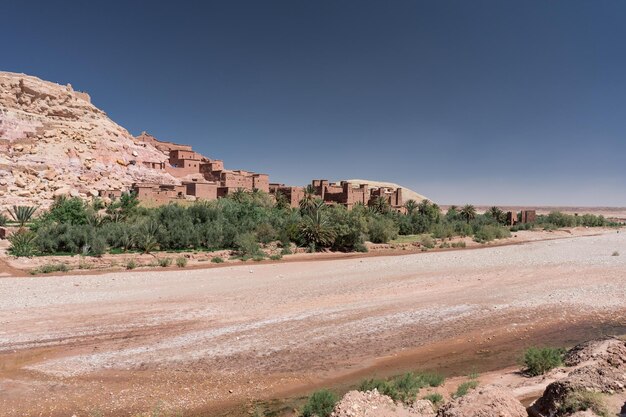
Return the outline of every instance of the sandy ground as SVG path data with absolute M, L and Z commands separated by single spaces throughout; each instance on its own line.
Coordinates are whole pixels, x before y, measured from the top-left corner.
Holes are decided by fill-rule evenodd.
M 603 234 L 473 250 L 377 257 L 232 266 L 205 270 L 177 270 L 71 276 L 0 278 L 0 416 L 42 415 L 47 416 L 129 415 L 157 407 L 164 410 L 214 414 L 256 400 L 300 395 L 315 386 L 349 384 L 366 375 L 391 373 L 408 368 L 450 369 L 452 357 L 456 371 L 480 360 L 493 366 L 501 365 L 498 358 L 511 356 L 513 349 L 541 340 L 580 341 L 593 329 L 599 332 L 626 328 L 626 233 L 613 231 Z

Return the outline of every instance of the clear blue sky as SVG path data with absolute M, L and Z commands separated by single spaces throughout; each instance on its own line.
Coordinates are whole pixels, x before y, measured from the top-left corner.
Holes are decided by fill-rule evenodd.
M 227 167 L 267 172 L 273 181 L 302 185 L 313 178 L 366 178 L 398 182 L 443 203 L 509 204 L 626 205 L 626 2 L 617 0 L 487 1 L 346 0 L 154 1 L 2 1 L 0 69 L 31 74 L 90 92 L 94 103 L 134 134 L 145 130 L 162 139 L 188 143 L 210 157 L 224 159 Z

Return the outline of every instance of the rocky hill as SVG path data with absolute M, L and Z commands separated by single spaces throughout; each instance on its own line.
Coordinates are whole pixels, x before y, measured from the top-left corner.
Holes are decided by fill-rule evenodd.
M 153 169 L 156 163 L 167 162 L 170 149 L 191 150 L 190 146 L 160 141 L 145 132 L 136 137 L 110 119 L 105 112 L 93 105 L 87 93 L 76 91 L 69 85 L 61 85 L 23 74 L 0 72 L 0 209 L 13 205 L 40 205 L 46 208 L 57 196 L 66 195 L 85 197 L 97 196 L 100 190 L 114 190 L 127 189 L 135 182 L 152 182 L 164 184 L 179 183 L 180 179 L 176 179 L 161 169 Z M 355 184 L 365 182 L 374 187 L 386 187 L 399 188 L 396 184 L 359 180 L 349 180 Z M 403 188 L 404 201 L 411 199 L 420 201 L 426 198 L 411 190 Z
M 125 188 L 137 181 L 155 181 L 172 184 L 176 180 L 167 174 L 146 168 L 142 165 L 143 161 L 161 162 L 167 159 L 166 155 L 153 144 L 135 138 L 126 130 L 112 121 L 104 112 L 93 105 L 88 94 L 74 91 L 70 85 L 64 86 L 22 74 L 0 72 L 0 207 L 16 204 L 40 204 L 46 206 L 58 195 L 88 196 L 96 194 L 99 189 L 116 189 Z

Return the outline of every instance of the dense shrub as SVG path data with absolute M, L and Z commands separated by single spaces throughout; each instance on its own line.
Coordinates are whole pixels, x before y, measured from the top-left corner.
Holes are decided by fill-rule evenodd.
M 187 258 L 183 257 L 178 257 L 176 260 L 176 264 L 179 268 L 183 268 L 186 267 L 188 260 L 187 262 Z
M 260 247 L 257 241 L 254 233 L 248 232 L 237 236 L 235 240 L 235 246 L 237 250 L 239 256 L 243 258 L 248 258 L 260 255 Z
M 367 251 L 365 240 L 382 243 L 397 239 L 397 235 L 421 235 L 420 239 L 423 249 L 435 248 L 435 239 L 445 240 L 457 236 L 471 236 L 480 243 L 509 236 L 509 231 L 500 224 L 502 214 L 496 206 L 486 214 L 476 214 L 469 205 L 460 209 L 451 207 L 443 217 L 438 206 L 428 201 L 406 203 L 406 214 L 392 211 L 387 203 L 380 198 L 369 207 L 357 203 L 351 211 L 340 205 L 326 205 L 315 195 L 307 194 L 300 209 L 294 209 L 275 203 L 266 193 L 237 191 L 226 198 L 208 202 L 197 202 L 188 206 L 170 204 L 154 208 L 142 208 L 133 194 L 126 194 L 105 206 L 99 198 L 90 203 L 77 198 L 60 198 L 28 226 L 34 234 L 17 238 L 11 253 L 21 256 L 62 253 L 97 256 L 109 251 L 116 253 L 135 251 L 151 252 L 159 250 L 172 251 L 233 249 L 244 259 L 262 256 L 261 245 L 279 241 L 284 255 L 290 253 L 290 245 L 295 244 L 313 251 L 328 249 L 343 251 Z M 572 216 L 555 212 L 538 218 L 537 224 L 547 229 L 571 225 L 601 226 L 610 224 L 600 216 Z M 519 225 L 510 229 L 529 227 L 531 225 Z M 442 247 L 448 247 L 449 243 L 441 242 Z
M 302 412 L 302 417 L 311 417 L 315 416 L 320 417 L 329 417 L 333 410 L 338 400 L 337 396 L 331 391 L 323 389 L 315 392 L 310 396 L 307 402 L 304 406 Z
M 486 225 L 482 225 L 476 226 L 474 234 L 474 240 L 477 242 L 483 243 L 498 239 L 506 238 L 511 236 L 510 230 L 504 227 L 488 224 Z
M 592 227 L 615 226 L 616 224 L 606 220 L 602 215 L 598 216 L 590 214 L 585 214 L 581 216 L 571 215 L 556 211 L 554 211 L 546 215 L 538 216 L 537 223 L 545 229 L 551 230 L 557 228 L 581 226 Z
M 370 218 L 368 225 L 369 235 L 369 240 L 374 243 L 387 243 L 391 240 L 397 237 L 399 229 L 391 218 L 386 217 L 382 216 L 375 216 Z
M 37 253 L 36 244 L 36 234 L 27 230 L 23 229 L 11 235 L 8 239 L 11 245 L 7 251 L 12 255 L 20 257 L 29 257 L 33 256 Z
M 525 351 L 523 359 L 525 370 L 529 375 L 534 376 L 541 375 L 552 369 L 562 365 L 563 361 L 564 350 L 560 348 L 551 348 L 547 347 L 543 348 L 531 347 Z

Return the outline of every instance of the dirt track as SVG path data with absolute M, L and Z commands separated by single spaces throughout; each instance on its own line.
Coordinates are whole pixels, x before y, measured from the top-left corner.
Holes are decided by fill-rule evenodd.
M 370 372 L 390 372 L 401 363 L 419 363 L 419 357 L 450 355 L 466 350 L 480 353 L 508 343 L 528 344 L 544 330 L 559 338 L 559 329 L 626 325 L 626 234 L 613 232 L 608 234 L 475 250 L 327 261 L 257 265 L 252 264 L 207 270 L 118 273 L 90 276 L 0 278 L 0 416 L 31 415 L 126 415 L 158 406 L 168 410 L 217 410 L 254 399 L 297 394 L 313 386 L 350 380 Z M 610 256 L 617 250 L 622 256 Z

